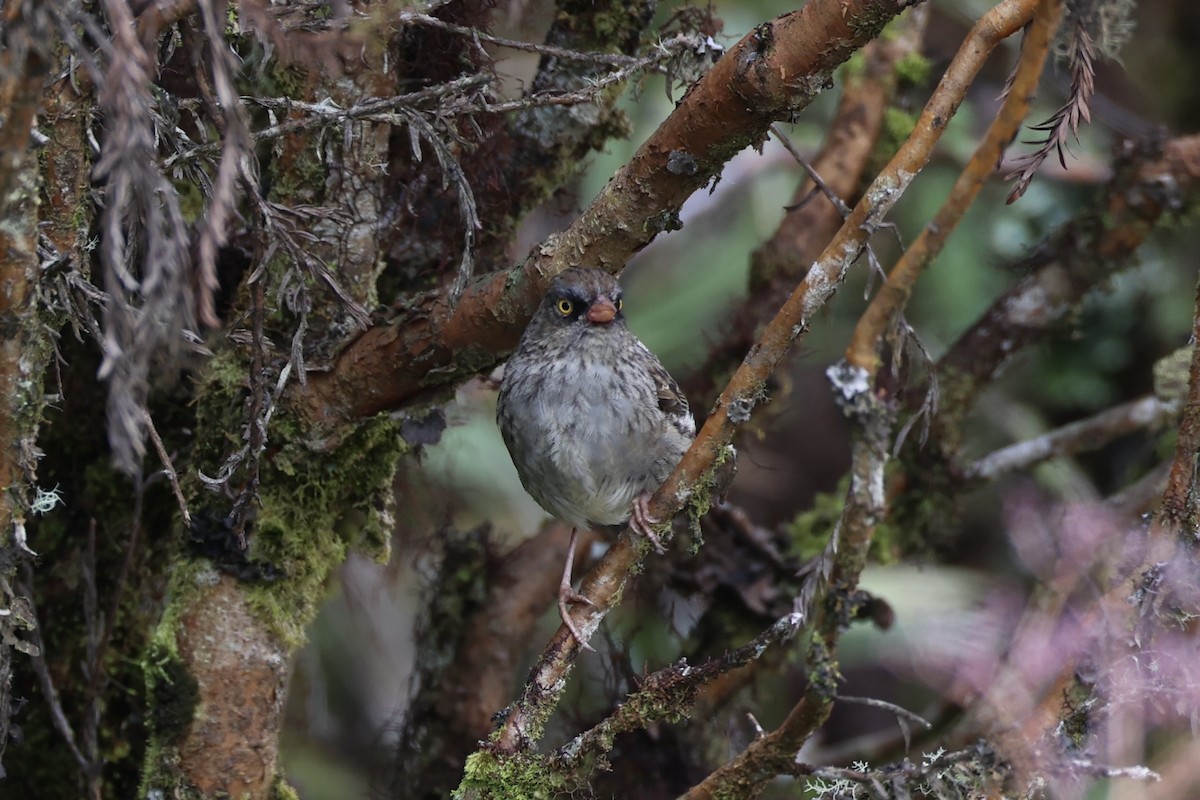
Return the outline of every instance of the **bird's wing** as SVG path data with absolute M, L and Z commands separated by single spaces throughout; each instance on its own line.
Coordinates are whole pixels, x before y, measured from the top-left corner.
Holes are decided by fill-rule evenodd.
M 647 357 L 646 361 L 647 369 L 655 385 L 659 408 L 668 417 L 669 421 L 689 438 L 695 437 L 695 422 L 691 414 L 687 399 L 676 382 L 657 358 L 642 344 L 641 348 Z

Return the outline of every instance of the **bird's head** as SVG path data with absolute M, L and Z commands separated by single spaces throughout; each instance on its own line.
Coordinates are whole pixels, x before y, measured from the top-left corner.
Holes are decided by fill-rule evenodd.
M 586 268 L 571 268 L 563 272 L 552 282 L 537 313 L 541 326 L 551 330 L 573 330 L 581 334 L 586 331 L 594 331 L 624 324 L 622 289 L 613 275 L 598 269 Z

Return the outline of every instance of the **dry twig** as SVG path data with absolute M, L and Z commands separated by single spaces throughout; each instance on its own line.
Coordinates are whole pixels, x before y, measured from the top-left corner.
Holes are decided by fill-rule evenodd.
M 991 453 L 978 460 L 966 470 L 965 478 L 969 481 L 989 481 L 1007 473 L 1024 470 L 1051 458 L 1096 450 L 1120 437 L 1139 430 L 1154 431 L 1163 429 L 1178 418 L 1180 411 L 1179 403 L 1164 401 L 1152 396 L 1119 405 L 1087 418 L 1056 429 L 1034 439 L 1014 444 Z

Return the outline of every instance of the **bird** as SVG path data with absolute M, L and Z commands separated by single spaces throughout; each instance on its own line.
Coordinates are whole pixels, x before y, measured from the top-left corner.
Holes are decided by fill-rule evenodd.
M 571 588 L 571 578 L 578 531 L 584 527 L 618 533 L 626 524 L 648 539 L 659 553 L 665 552 L 652 526 L 662 521 L 650 515 L 647 501 L 677 465 L 695 437 L 696 427 L 685 396 L 658 358 L 629 330 L 624 316 L 622 290 L 616 278 L 601 269 L 572 266 L 554 278 L 504 369 L 497 401 L 497 423 L 525 490 L 552 516 L 573 526 L 558 595 L 558 607 L 564 623 L 582 648 L 591 649 L 570 618 L 570 603 L 593 603 Z

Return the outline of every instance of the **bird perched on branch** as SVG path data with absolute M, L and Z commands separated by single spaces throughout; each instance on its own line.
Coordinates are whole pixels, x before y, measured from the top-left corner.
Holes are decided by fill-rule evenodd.
M 569 617 L 569 603 L 591 602 L 570 587 L 578 528 L 586 527 L 620 531 L 626 524 L 649 539 L 660 553 L 663 548 L 651 526 L 661 521 L 650 517 L 647 505 L 651 494 L 674 469 L 695 436 L 695 425 L 685 397 L 661 363 L 625 326 L 621 288 L 614 277 L 598 269 L 570 268 L 555 278 L 504 370 L 497 406 L 498 425 L 526 491 L 549 513 L 573 527 L 557 603 L 564 622 L 582 647 L 590 649 Z

